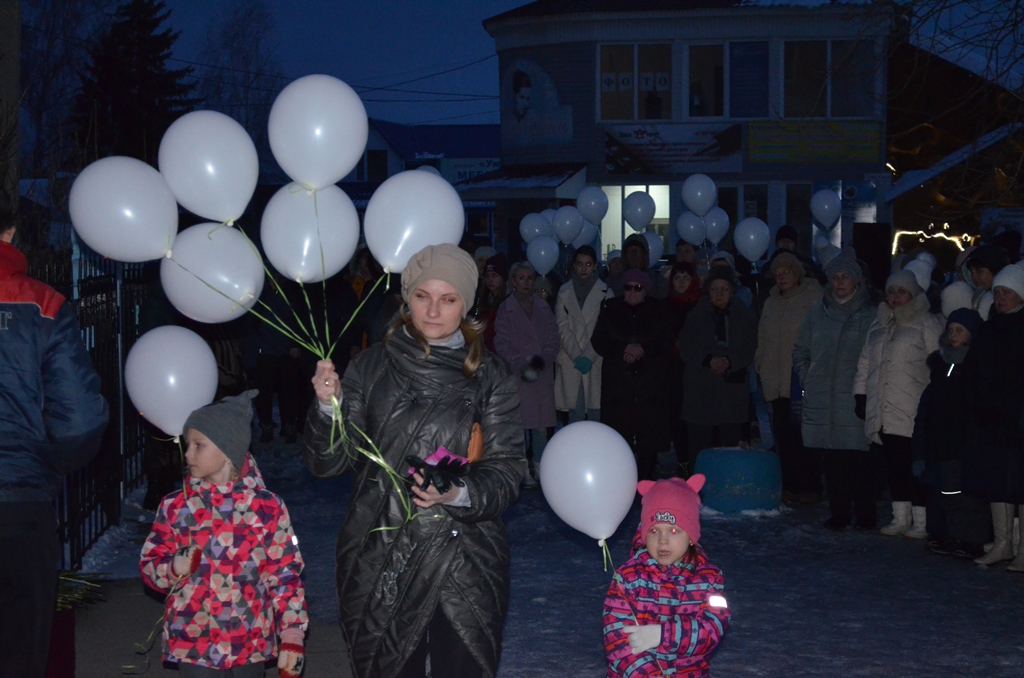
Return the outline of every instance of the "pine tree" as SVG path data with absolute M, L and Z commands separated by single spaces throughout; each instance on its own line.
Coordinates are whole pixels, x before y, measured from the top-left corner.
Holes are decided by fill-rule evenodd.
M 138 158 L 155 165 L 160 139 L 171 123 L 196 105 L 199 100 L 193 97 L 192 68 L 172 69 L 166 64 L 180 32 L 161 27 L 170 14 L 162 0 L 129 0 L 116 10 L 113 25 L 90 53 L 90 64 L 81 75 L 82 89 L 75 102 L 75 125 L 80 142 L 86 149 L 88 158 L 122 155 Z

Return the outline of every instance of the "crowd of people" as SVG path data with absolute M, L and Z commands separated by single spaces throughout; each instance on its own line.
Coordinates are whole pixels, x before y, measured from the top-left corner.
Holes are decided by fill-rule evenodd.
M 701 449 L 770 443 L 780 460 L 783 502 L 813 504 L 827 499 L 830 515 L 824 526 L 832 530 L 861 529 L 925 540 L 933 552 L 971 558 L 988 565 L 1011 559 L 1010 570 L 1024 572 L 1024 553 L 1014 553 L 1015 519 L 1024 509 L 1024 359 L 1017 342 L 1024 338 L 1024 268 L 1016 264 L 1021 246 L 1011 233 L 963 251 L 946 271 L 924 248 L 894 258 L 883 288 L 874 287 L 868 267 L 851 248 L 824 247 L 813 260 L 798 250 L 797 232 L 786 225 L 777 231 L 776 247 L 760 273 L 751 273 L 749 262 L 726 251 L 711 252 L 680 241 L 671 260 L 651 270 L 646 238 L 632 235 L 603 267 L 589 245 L 572 251 L 564 274 L 537 275 L 526 261 L 509 266 L 506 255 L 487 250 L 472 316 L 494 328 L 496 352 L 509 363 L 528 413 L 522 427 L 529 464 L 522 486 L 535 486 L 544 443 L 556 422 L 601 421 L 622 434 L 634 452 L 641 480 L 691 476 Z M 659 466 L 660 451 L 674 450 L 676 467 Z M 536 281 L 555 279 L 554 295 L 537 292 Z M 761 430 L 756 412 L 763 403 L 771 432 Z M 888 495 L 892 517 L 876 503 Z
M 373 265 L 368 254 L 348 282 L 349 305 L 366 298 L 372 310 L 335 360 L 316 363 L 308 412 L 286 435 L 302 434 L 302 453 L 312 473 L 323 478 L 354 470 L 353 490 L 336 549 L 340 622 L 358 675 L 433 676 L 494 676 L 509 597 L 509 547 L 501 516 L 522 489 L 537 487 L 545 445 L 557 426 L 587 420 L 607 423 L 627 441 L 636 459 L 643 509 L 630 558 L 616 572 L 605 603 L 605 638 L 612 675 L 655 675 L 669 666 L 702 674 L 729 621 L 722 576 L 700 545 L 698 454 L 707 448 L 764 445 L 769 433 L 781 466 L 783 502 L 813 504 L 828 498 L 828 530 L 861 529 L 925 540 L 932 551 L 1024 572 L 1024 549 L 1014 550 L 1015 519 L 1024 513 L 1024 268 L 1015 263 L 1019 249 L 989 243 L 964 251 L 949 272 L 924 250 L 896 257 L 881 290 L 872 286 L 870 271 L 851 249 L 821 249 L 814 261 L 798 252 L 796 232 L 784 226 L 761 273 L 727 251 L 712 252 L 680 243 L 671 262 L 651 268 L 646 238 L 631 235 L 605 268 L 589 245 L 570 251 L 563 278 L 482 246 L 472 255 L 455 245 L 431 246 L 414 255 L 394 287 L 372 300 Z M 276 503 L 263 489 L 253 459 L 229 436 L 202 428 L 223 425 L 215 405 L 187 435 L 190 447 L 217 439 L 216 468 L 191 486 L 215 504 L 223 482 Z M 143 559 L 143 573 L 160 589 L 218 563 L 157 528 L 150 539 L 158 565 Z M 305 611 L 301 590 L 280 587 L 266 602 L 288 614 L 276 637 L 281 668 L 300 667 Z M 272 654 L 274 634 L 264 634 L 238 655 L 239 662 Z M 301 557 L 284 551 L 282 563 L 267 562 L 292 577 L 302 568 Z M 165 521 L 183 510 L 176 492 L 160 506 Z M 200 658 L 188 643 L 164 649 L 185 662 Z M 302 360 L 283 345 L 260 364 Z M 290 536 L 285 508 L 273 534 Z M 408 468 L 411 488 L 387 473 Z M 192 478 L 208 469 L 189 456 Z M 767 411 L 768 430 L 760 430 L 757 411 Z M 275 374 L 314 370 L 274 366 Z M 267 406 L 256 401 L 262 427 Z M 891 513 L 877 503 L 888 493 Z M 662 463 L 671 448 L 675 465 Z

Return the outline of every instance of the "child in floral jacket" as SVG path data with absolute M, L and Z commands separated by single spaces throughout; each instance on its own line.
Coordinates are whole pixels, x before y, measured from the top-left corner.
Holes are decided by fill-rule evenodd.
M 699 492 L 706 478 L 698 473 L 686 481 L 676 478 L 658 481 L 642 481 L 637 485 L 642 498 L 641 522 L 634 540 L 632 556 L 616 570 L 605 600 L 604 631 L 609 678 L 652 676 L 667 673 L 677 676 L 696 677 L 709 675 L 708 658 L 727 628 L 730 615 L 723 593 L 724 583 L 721 571 L 710 562 L 700 545 Z
M 185 456 L 190 475 L 187 488 L 164 497 L 142 552 L 140 567 L 145 584 L 167 595 L 163 629 L 163 660 L 178 663 L 181 676 L 220 676 L 222 671 L 231 671 L 233 677 L 264 676 L 264 663 L 277 654 L 282 676 L 299 676 L 302 667 L 304 640 L 308 619 L 301 573 L 304 565 L 284 502 L 266 488 L 257 466 L 247 451 L 250 442 L 251 392 L 221 400 L 192 412 L 183 425 L 188 446 Z

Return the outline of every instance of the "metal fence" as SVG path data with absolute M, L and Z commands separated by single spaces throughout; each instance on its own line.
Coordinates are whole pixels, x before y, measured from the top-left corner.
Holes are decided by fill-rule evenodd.
M 63 490 L 57 502 L 59 536 L 64 546 L 62 564 L 65 569 L 81 568 L 83 555 L 109 527 L 119 522 L 122 502 L 129 492 L 143 482 L 142 455 L 144 437 L 140 419 L 132 410 L 124 390 L 123 369 L 125 358 L 138 335 L 138 309 L 144 299 L 146 288 L 141 264 L 126 264 L 106 259 L 92 252 L 74 252 L 70 249 L 35 259 L 39 262 L 31 266 L 30 274 L 54 287 L 73 303 L 81 327 L 83 340 L 101 380 L 101 387 L 110 409 L 110 420 L 98 454 L 86 467 L 65 477 Z

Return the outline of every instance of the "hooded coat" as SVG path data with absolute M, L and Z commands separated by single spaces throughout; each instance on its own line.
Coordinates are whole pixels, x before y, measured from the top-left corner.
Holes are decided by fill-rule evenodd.
M 605 281 L 611 289 L 614 295 L 621 298 L 623 294 L 623 275 L 629 266 L 625 253 L 626 248 L 636 244 L 643 250 L 643 261 L 639 269 L 648 273 L 652 281 L 654 288 L 647 296 L 659 299 L 665 298 L 668 294 L 669 285 L 667 280 L 656 271 L 652 270 L 650 266 L 650 249 L 646 238 L 641 233 L 633 233 L 624 240 L 623 247 L 623 270 L 620 274 L 608 277 Z
M 867 450 L 869 446 L 862 421 L 856 416 L 853 386 L 861 351 L 869 329 L 877 314 L 865 286 L 861 284 L 852 297 L 843 305 L 836 301 L 828 284 L 820 302 L 810 307 L 799 329 L 793 348 L 793 368 L 803 392 L 801 419 L 801 431 L 806 447 L 851 450 Z
M 745 423 L 749 417 L 749 388 L 747 378 L 747 369 L 753 360 L 757 341 L 757 320 L 753 312 L 733 295 L 726 309 L 727 339 L 721 343 L 716 338 L 716 310 L 705 295 L 688 315 L 679 338 L 679 351 L 685 366 L 682 418 L 688 422 L 704 426 L 732 423 Z M 709 367 L 710 358 L 718 356 L 727 357 L 730 363 L 729 371 L 723 375 L 713 374 Z
M 803 277 L 799 285 L 789 293 L 783 295 L 777 285 L 771 289 L 770 294 L 763 307 L 757 332 L 757 347 L 754 359 L 754 366 L 761 379 L 765 400 L 769 402 L 782 398 L 789 398 L 792 379 L 793 357 L 793 346 L 807 310 L 822 299 L 822 287 L 815 278 Z
M 327 478 L 354 469 L 352 494 L 337 543 L 337 586 L 340 622 L 358 677 L 386 678 L 398 675 L 439 607 L 487 676 L 494 676 L 501 650 L 501 630 L 509 598 L 509 546 L 501 515 L 516 499 L 525 468 L 524 443 L 516 383 L 503 360 L 487 352 L 473 379 L 462 374 L 467 348 L 431 346 L 428 358 L 420 344 L 398 328 L 385 343 L 374 345 L 354 357 L 342 379 L 342 414 L 347 436 L 332 427 L 332 419 L 311 406 L 303 441 L 303 454 L 312 474 Z M 466 456 L 474 421 L 481 425 L 485 450 L 464 479 L 471 506 L 411 507 L 416 518 L 409 520 L 401 499 L 408 499 L 408 487 L 398 486 L 357 448 L 370 448 L 362 431 L 392 470 L 407 469 L 406 455 L 425 458 L 444 445 L 452 454 Z
M 876 317 L 868 331 L 859 359 L 854 384 L 854 394 L 866 394 L 865 432 L 871 442 L 880 444 L 879 431 L 909 438 L 913 435 L 914 423 L 921 395 L 931 378 L 926 358 L 939 348 L 939 338 L 944 331 L 943 317 L 929 312 L 930 303 L 925 293 L 919 293 L 906 304 L 894 310 L 884 301 L 879 304 Z
M 721 570 L 710 562 L 702 548 L 696 546 L 696 557 L 670 566 L 662 566 L 648 552 L 640 532 L 634 538 L 631 557 L 617 569 L 607 592 L 604 607 L 604 633 L 609 678 L 626 677 L 659 676 L 673 671 L 672 676 L 701 677 L 709 675 L 708 657 L 716 647 L 727 629 L 731 613 L 727 607 L 709 605 L 711 596 L 724 597 L 724 580 Z M 633 654 L 623 626 L 661 624 L 661 641 L 655 649 Z
M 303 562 L 284 501 L 268 490 L 253 459 L 247 454 L 238 479 L 220 486 L 198 478 L 190 478 L 187 494 L 179 489 L 163 499 L 141 554 L 140 569 L 146 585 L 167 595 L 163 632 L 163 660 L 194 664 L 221 670 L 264 662 L 277 655 L 277 637 L 292 630 L 303 633 L 309 625 L 302 579 Z M 195 544 L 203 551 L 199 567 L 179 584 L 172 567 L 175 554 L 181 549 Z
M 555 304 L 555 315 L 560 337 L 560 348 L 557 358 L 557 369 L 555 377 L 555 405 L 558 410 L 569 411 L 575 408 L 580 385 L 583 384 L 586 409 L 600 409 L 602 358 L 591 345 L 591 337 L 596 326 L 602 303 L 614 296 L 607 284 L 596 279 L 581 309 L 571 280 L 560 287 Z M 594 361 L 590 371 L 584 375 L 574 366 L 574 360 L 582 356 Z

